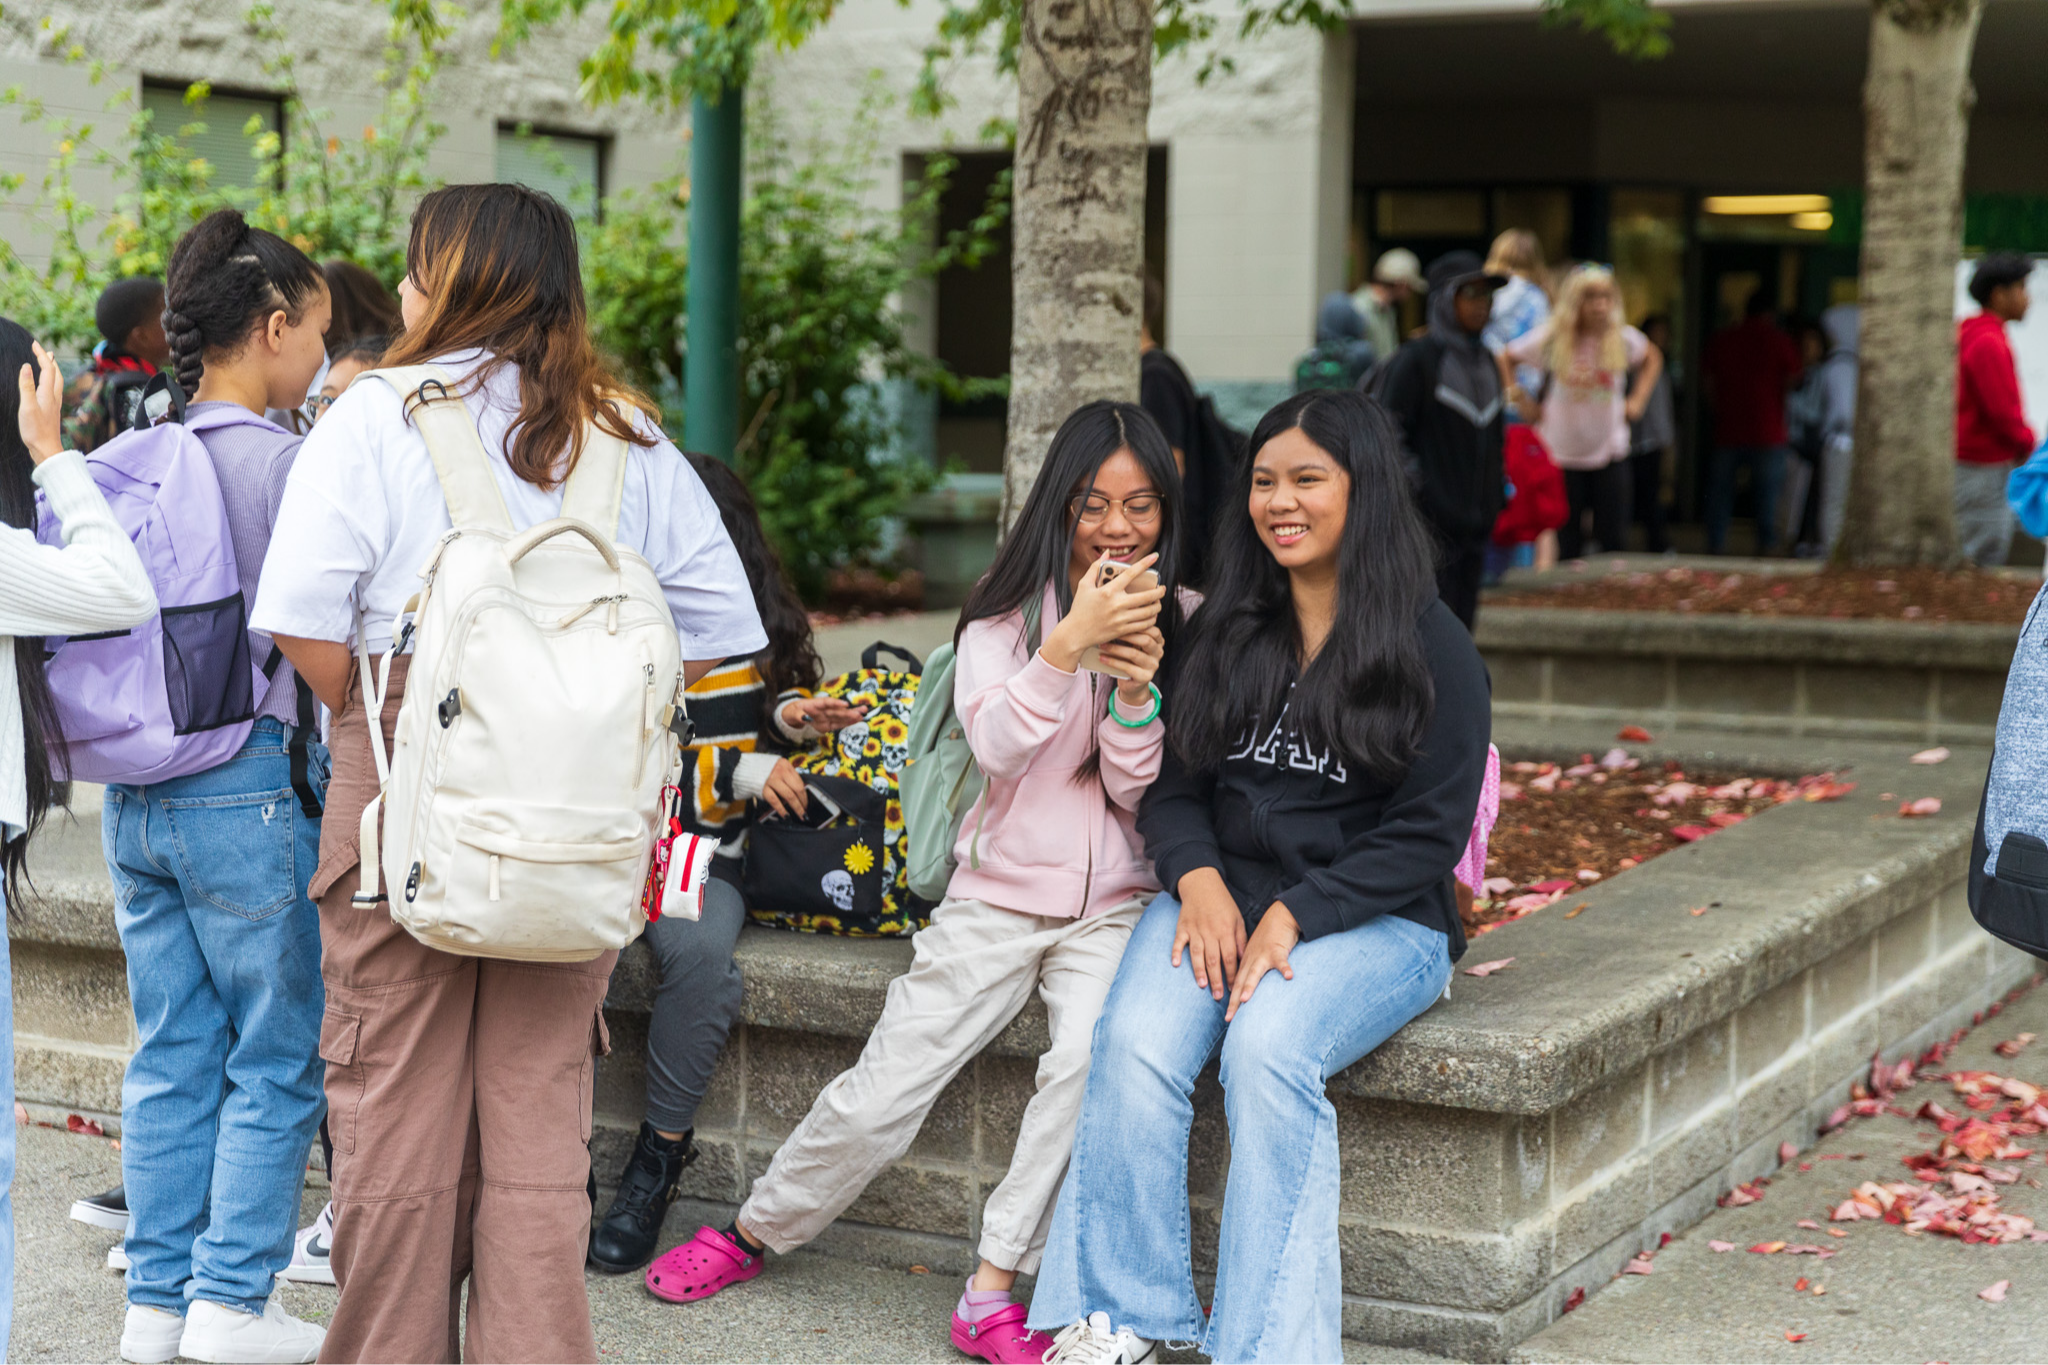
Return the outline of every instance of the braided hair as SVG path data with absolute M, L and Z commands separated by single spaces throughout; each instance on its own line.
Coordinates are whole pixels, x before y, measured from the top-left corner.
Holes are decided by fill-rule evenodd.
M 248 225 L 239 211 L 223 208 L 207 216 L 182 236 L 171 253 L 166 283 L 163 322 L 177 382 L 189 394 L 197 390 L 209 350 L 224 357 L 238 353 L 262 318 L 282 308 L 294 324 L 326 287 L 319 269 L 304 253 L 276 234 Z

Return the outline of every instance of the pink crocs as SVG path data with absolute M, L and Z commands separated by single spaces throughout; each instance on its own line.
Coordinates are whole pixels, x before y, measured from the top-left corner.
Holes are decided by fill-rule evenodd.
M 762 1259 L 708 1226 L 703 1226 L 689 1239 L 655 1260 L 646 1271 L 645 1284 L 651 1295 L 672 1302 L 688 1302 L 708 1297 L 730 1286 L 757 1277 L 762 1271 Z
M 951 1341 L 961 1351 L 997 1365 L 1041 1365 L 1055 1341 L 1050 1335 L 1026 1328 L 1027 1308 L 1022 1304 L 1014 1303 L 977 1322 L 970 1322 L 956 1310 L 951 1323 Z

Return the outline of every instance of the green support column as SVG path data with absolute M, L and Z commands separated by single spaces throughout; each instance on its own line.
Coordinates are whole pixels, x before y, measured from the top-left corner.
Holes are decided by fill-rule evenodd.
M 738 436 L 739 238 L 743 128 L 743 88 L 727 88 L 714 100 L 700 94 L 693 100 L 685 390 L 687 447 L 731 464 Z

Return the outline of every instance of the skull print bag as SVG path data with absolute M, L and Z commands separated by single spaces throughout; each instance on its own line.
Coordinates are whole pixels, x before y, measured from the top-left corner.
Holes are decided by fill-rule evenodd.
M 899 774 L 909 755 L 909 717 L 919 688 L 922 665 L 913 652 L 878 640 L 862 653 L 861 667 L 826 680 L 815 695 L 836 697 L 865 710 L 864 719 L 788 755 L 790 763 L 809 781 L 818 776 L 850 780 L 877 795 L 884 804 L 874 845 L 881 871 L 881 906 L 878 914 L 849 916 L 828 900 L 820 910 L 793 911 L 749 898 L 749 915 L 754 921 L 799 931 L 866 937 L 911 935 L 927 924 L 934 903 L 913 893 L 908 886 L 904 820 L 899 795 Z M 889 668 L 881 656 L 898 655 L 904 667 Z
M 765 811 L 751 826 L 743 870 L 743 890 L 752 918 L 812 932 L 871 935 L 877 933 L 885 914 L 883 847 L 887 798 L 859 780 L 809 773 L 804 778 L 809 801 L 803 816 L 787 818 Z

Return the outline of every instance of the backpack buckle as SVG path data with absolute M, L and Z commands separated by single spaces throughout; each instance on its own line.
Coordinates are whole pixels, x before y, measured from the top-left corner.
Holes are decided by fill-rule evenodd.
M 413 903 L 416 899 L 422 873 L 422 867 L 420 862 L 416 861 L 412 864 L 405 888 L 405 898 L 408 904 Z
M 447 730 L 452 724 L 453 720 L 461 714 L 463 709 L 459 695 L 459 688 L 451 688 L 447 694 L 437 705 L 437 713 L 441 727 Z

